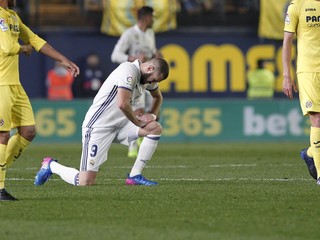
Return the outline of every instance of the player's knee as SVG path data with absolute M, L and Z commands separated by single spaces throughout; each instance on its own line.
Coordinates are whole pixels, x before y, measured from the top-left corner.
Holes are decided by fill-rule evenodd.
M 28 132 L 28 136 L 27 134 L 28 138 L 28 140 L 29 138 L 31 142 L 32 141 L 36 135 L 37 134 L 36 129 L 34 126 L 33 128 L 31 128 Z
M 23 128 L 22 126 L 19 132 L 22 137 L 29 141 L 32 141 L 36 135 L 36 130 L 35 126 L 24 126 Z
M 91 186 L 95 184 L 95 180 L 89 179 L 79 179 L 79 186 Z
M 155 121 L 150 123 L 151 124 L 150 128 L 151 126 L 149 134 L 161 135 L 162 131 L 162 127 L 158 122 Z
M 320 113 L 313 112 L 309 112 L 310 117 L 312 126 L 315 127 L 319 128 L 320 126 Z
M 95 184 L 95 178 L 96 174 L 95 173 L 90 171 L 85 171 L 87 172 L 80 172 L 79 177 L 79 186 L 90 186 Z
M 84 181 L 86 182 L 81 182 L 80 181 L 79 186 L 90 186 L 94 185 L 94 182 L 88 181 Z
M 6 144 L 8 143 L 10 136 L 10 132 L 8 131 L 1 131 L 0 134 L 0 144 L 8 145 Z

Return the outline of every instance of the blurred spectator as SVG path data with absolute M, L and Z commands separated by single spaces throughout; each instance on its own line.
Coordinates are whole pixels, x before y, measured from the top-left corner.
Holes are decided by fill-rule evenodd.
M 30 20 L 34 24 L 62 26 L 84 26 L 96 28 L 100 26 L 102 32 L 108 35 L 116 36 L 120 35 L 123 29 L 129 26 L 132 19 L 132 14 L 121 14 L 125 10 L 134 11 L 139 5 L 147 1 L 141 1 L 123 0 L 121 1 L 87 0 L 32 1 L 28 0 L 16 0 L 20 15 L 29 14 Z M 178 23 L 179 27 L 190 26 L 255 26 L 259 18 L 259 8 L 260 0 L 153 0 L 153 7 L 157 12 L 166 10 L 166 14 L 161 14 L 161 17 L 156 16 L 157 20 L 161 19 L 163 23 L 154 25 L 155 32 L 162 32 L 176 28 L 176 20 Z M 74 8 L 69 9 L 74 12 L 73 18 L 66 20 L 59 9 L 59 4 L 62 9 L 69 5 L 74 5 Z M 169 12 L 168 18 L 164 16 Z M 44 9 L 46 14 L 41 14 Z M 51 5 L 56 7 L 44 7 Z M 52 15 L 56 17 L 52 21 Z
M 205 12 L 212 12 L 215 8 L 217 4 L 216 2 L 219 2 L 220 0 L 219 1 L 215 0 L 204 0 L 200 1 L 202 2 L 202 7 Z
M 47 75 L 47 79 L 48 99 L 51 100 L 71 100 L 73 99 L 72 88 L 72 84 L 74 80 L 74 78 L 71 73 L 58 62 L 55 62 L 55 65 L 53 69 L 49 70 L 48 74 Z
M 85 60 L 84 65 L 81 69 L 81 72 L 79 77 L 80 85 L 80 97 L 88 98 L 92 98 L 96 95 L 102 84 L 105 79 L 104 72 L 101 67 L 100 62 L 100 58 L 98 54 L 96 53 L 92 53 L 88 54 Z
M 257 62 L 257 68 L 253 70 L 251 70 L 248 74 L 248 88 L 247 95 L 248 99 L 254 99 L 265 98 L 263 99 L 273 98 L 274 92 L 275 78 L 274 73 L 269 70 L 264 68 L 264 60 L 260 59 Z
M 181 8 L 183 12 L 184 10 L 187 14 L 192 15 L 196 14 L 200 14 L 202 11 L 201 1 L 199 0 L 181 0 Z
M 226 1 L 230 12 L 232 12 L 236 14 L 242 15 L 246 14 L 250 12 L 258 11 L 259 9 L 259 0 L 229 0 L 227 1 Z
M 201 13 L 206 12 L 211 12 L 216 11 L 217 6 L 218 7 L 222 7 L 222 1 L 224 4 L 224 1 L 220 0 L 180 0 L 180 2 L 181 10 L 185 12 L 190 15 L 194 15 L 196 14 L 201 15 Z

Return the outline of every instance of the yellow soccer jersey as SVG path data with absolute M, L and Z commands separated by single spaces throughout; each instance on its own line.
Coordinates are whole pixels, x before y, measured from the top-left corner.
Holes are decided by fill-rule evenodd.
M 36 51 L 39 51 L 46 42 L 46 41 L 39 37 L 35 34 L 25 25 L 21 21 L 18 15 L 14 11 L 5 9 L 0 6 L 0 85 L 20 85 L 19 72 L 19 57 L 20 45 L 18 39 L 22 40 L 25 43 L 29 43 L 33 46 Z
M 320 1 L 312 0 L 293 0 L 289 5 L 285 20 L 285 24 L 284 31 L 288 32 L 297 33 L 297 49 L 298 53 L 297 64 L 297 73 L 302 72 L 320 72 L 320 58 L 319 60 L 320 52 Z

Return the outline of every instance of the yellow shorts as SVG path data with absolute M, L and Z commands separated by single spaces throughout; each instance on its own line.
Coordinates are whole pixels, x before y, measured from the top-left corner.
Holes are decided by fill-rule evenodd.
M 320 73 L 298 73 L 297 76 L 299 92 L 299 96 L 301 108 L 303 113 L 303 115 L 308 115 L 310 111 L 311 112 L 316 112 L 320 113 Z
M 9 131 L 13 128 L 24 126 L 28 126 L 35 125 L 35 121 L 33 112 L 31 104 L 27 95 L 21 85 L 10 85 L 8 86 L 0 86 L 0 131 Z

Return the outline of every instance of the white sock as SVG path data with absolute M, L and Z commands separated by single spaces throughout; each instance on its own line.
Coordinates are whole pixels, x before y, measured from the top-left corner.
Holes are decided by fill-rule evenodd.
M 147 163 L 151 158 L 153 155 L 156 149 L 158 142 L 160 138 L 160 135 L 148 135 L 144 137 L 139 149 L 138 155 L 133 167 L 131 171 L 129 176 L 132 177 L 140 174 Z
M 50 168 L 52 172 L 60 176 L 64 181 L 68 183 L 76 186 L 79 185 L 79 171 L 76 169 L 68 167 L 66 167 L 54 161 L 53 160 L 50 164 Z

